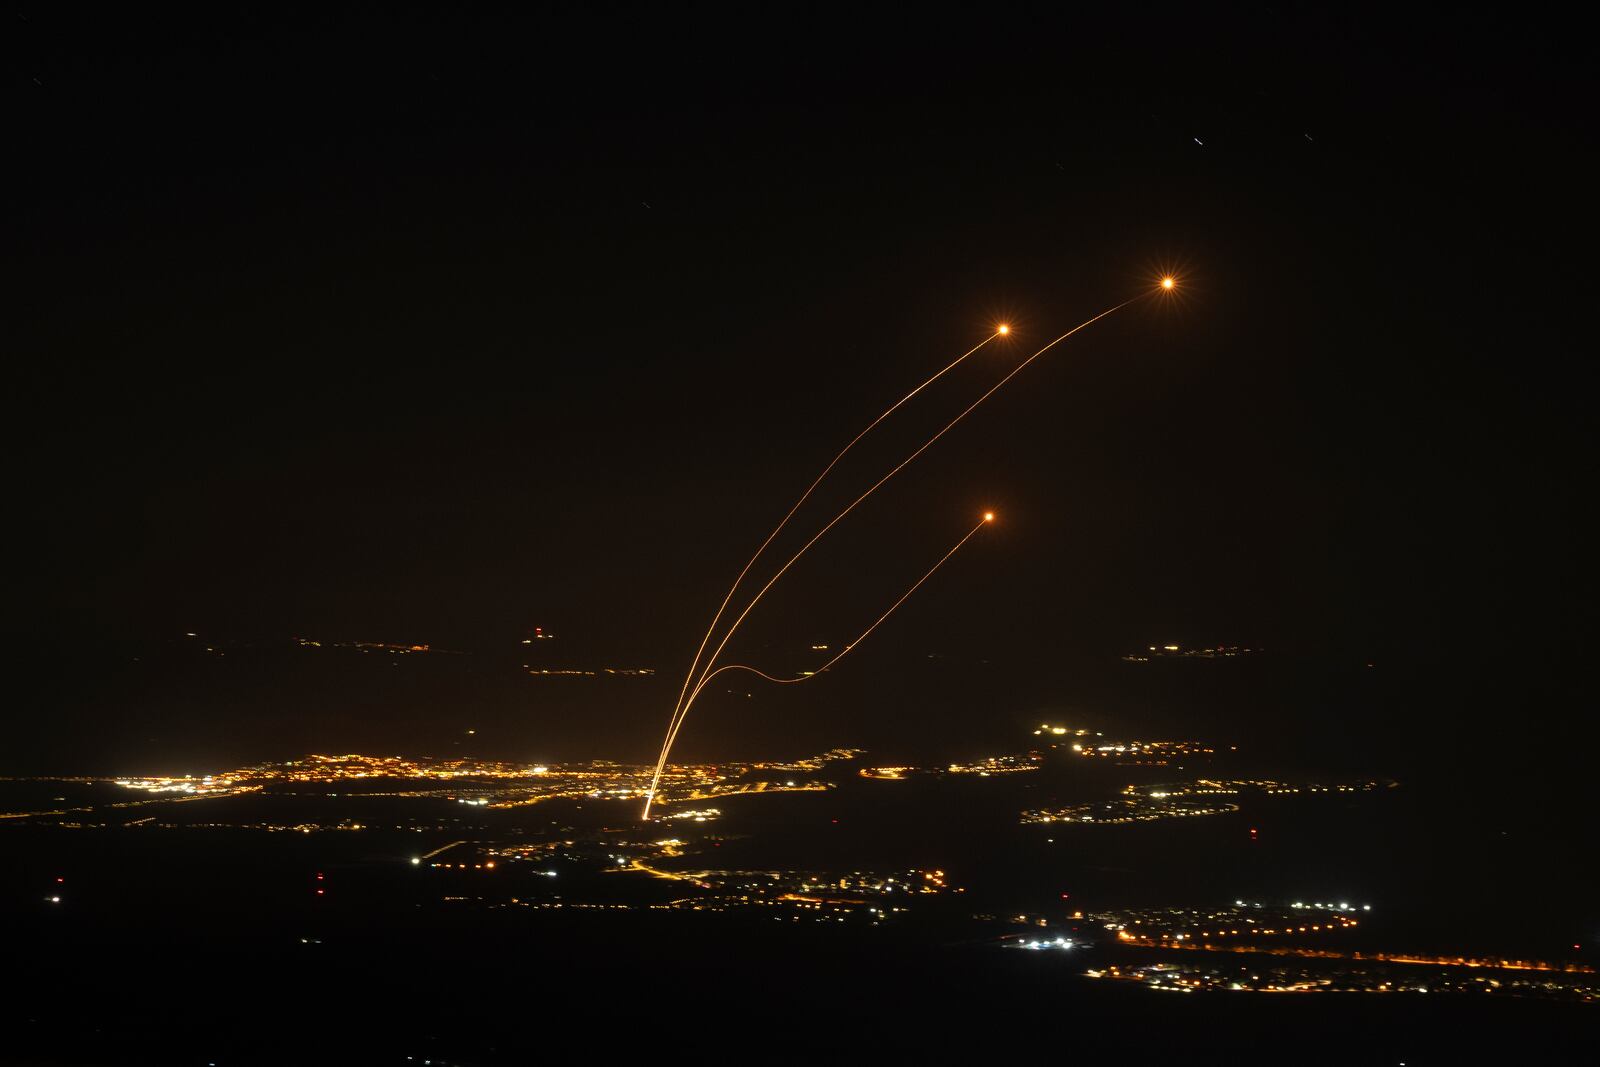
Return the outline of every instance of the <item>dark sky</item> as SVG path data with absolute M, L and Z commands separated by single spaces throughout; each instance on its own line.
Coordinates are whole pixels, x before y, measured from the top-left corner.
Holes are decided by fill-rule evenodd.
M 1576 521 L 1590 463 L 1580 344 L 1593 187 L 1592 53 L 1571 29 L 1510 13 L 1374 23 L 1273 5 L 1132 17 L 994 12 L 869 22 L 801 7 L 722 18 L 698 10 L 605 15 L 148 15 L 44 4 L 9 12 L 5 253 L 14 592 L 7 637 L 33 714 L 18 717 L 12 763 L 150 763 L 155 752 L 231 760 L 258 743 L 436 746 L 481 718 L 506 752 L 646 756 L 704 622 L 743 559 L 831 453 L 886 404 L 1007 319 L 1016 340 L 971 361 L 857 456 L 812 522 L 1045 340 L 1177 270 L 1182 299 L 1139 303 L 1043 358 L 823 542 L 736 648 L 778 662 L 869 619 L 991 505 L 1003 516 L 817 695 L 713 700 L 696 746 L 799 748 L 845 734 L 997 734 L 1038 711 L 1142 707 L 1159 721 L 1241 732 L 1281 719 L 1330 721 L 1347 749 L 1373 728 L 1451 737 L 1467 753 L 1511 714 L 1565 748 L 1588 728 L 1571 703 L 1588 633 L 1586 541 Z M 184 630 L 216 643 L 269 645 L 293 637 L 426 643 L 470 653 L 471 665 L 379 687 L 332 670 L 290 683 L 280 660 L 139 674 Z M 1155 640 L 1258 645 L 1305 667 L 1295 683 L 1252 683 L 1249 713 L 1227 722 L 1229 697 L 1130 696 L 1105 665 Z M 558 658 L 658 668 L 663 680 L 554 696 L 503 663 L 534 624 L 562 634 Z M 1395 679 L 1380 697 L 1343 674 L 1370 661 Z

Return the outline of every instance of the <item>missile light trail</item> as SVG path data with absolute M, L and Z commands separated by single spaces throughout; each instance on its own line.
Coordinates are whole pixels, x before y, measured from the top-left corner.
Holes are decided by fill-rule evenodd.
M 913 461 L 1037 358 L 1083 329 L 1153 292 L 1170 291 L 1175 283 L 1169 275 L 1161 281 L 1160 288 L 1140 294 L 1103 311 L 1069 330 L 1033 353 L 852 502 L 802 546 L 757 593 L 729 628 L 705 664 L 691 694 L 690 683 L 705 647 L 739 584 L 760 555 L 838 461 L 868 432 L 928 385 L 964 360 L 994 337 L 1009 333 L 1009 327 L 1001 326 L 989 337 L 930 378 L 889 408 L 847 445 L 824 470 L 790 510 L 746 565 L 722 604 L 696 655 L 682 689 L 655 767 L 644 810 L 647 815 L 677 736 L 681 729 L 691 703 L 715 669 L 716 660 L 746 617 L 787 570 L 835 525 L 896 474 Z
M 953 546 L 926 572 L 920 577 L 873 622 L 829 660 L 814 671 L 791 677 L 777 677 L 747 664 L 727 664 L 710 671 L 698 683 L 684 705 L 685 717 L 689 708 L 712 679 L 723 673 L 738 670 L 754 674 L 770 682 L 781 685 L 798 684 L 819 676 L 834 666 L 865 640 L 983 528 L 994 521 L 994 512 L 985 512 L 980 521 Z M 661 771 L 658 766 L 655 779 L 647 796 L 643 817 L 647 821 Z
M 902 406 L 997 337 L 1009 336 L 1010 326 L 1002 322 L 994 332 L 918 385 L 876 417 L 833 457 L 763 541 L 738 574 L 714 616 L 691 662 L 669 723 L 669 735 L 674 734 L 683 714 L 682 709 L 705 649 L 732 599 L 750 570 L 798 510 L 840 461 L 869 433 Z M 671 741 L 664 744 L 655 775 L 659 779 Z
M 789 678 L 777 678 L 748 665 L 730 664 L 719 667 L 704 677 L 690 695 L 688 703 L 692 704 L 710 681 L 720 673 L 733 670 L 745 670 L 777 684 L 794 684 L 819 676 L 836 664 L 863 641 L 907 600 L 962 547 L 986 525 L 993 521 L 993 513 L 985 513 L 984 517 L 880 616 L 856 638 L 848 643 L 833 657 L 815 671 Z
M 730 627 L 707 662 L 706 674 L 744 620 L 776 582 L 821 538 L 852 511 L 962 421 L 974 410 L 1041 355 L 1082 329 L 1140 298 L 1136 297 L 1111 308 L 1078 325 L 1040 349 L 1016 366 L 1004 377 L 842 510 L 797 551 L 759 591 Z M 681 710 L 676 717 L 680 723 L 683 715 Z
M 996 331 L 924 381 L 880 414 L 836 454 L 796 501 L 753 554 L 737 576 L 713 618 L 690 666 L 674 710 L 673 721 L 676 722 L 704 650 L 733 597 L 751 568 L 798 510 L 840 461 L 869 433 L 902 406 L 997 337 L 1009 335 L 1009 325 L 1000 324 Z

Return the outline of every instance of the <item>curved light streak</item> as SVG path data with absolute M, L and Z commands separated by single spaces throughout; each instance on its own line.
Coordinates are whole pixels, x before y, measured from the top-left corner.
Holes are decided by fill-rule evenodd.
M 1150 290 L 1115 305 L 1082 322 L 1042 347 L 1020 363 L 970 405 L 848 505 L 814 536 L 769 579 L 730 627 L 706 663 L 699 682 L 704 682 L 711 672 L 717 658 L 749 613 L 786 571 L 835 525 L 896 474 L 913 461 L 1037 358 L 1083 329 L 1157 290 Z M 681 705 L 674 713 L 654 771 L 644 808 L 647 815 L 672 747 L 687 715 L 687 705 Z M 907 399 L 923 387 L 919 386 Z M 696 693 L 701 686 L 696 682 Z
M 987 519 L 981 521 L 952 548 L 864 631 L 827 662 L 814 671 L 790 678 L 778 678 L 745 664 L 729 664 L 718 668 L 705 676 L 690 695 L 688 703 L 692 704 L 711 679 L 723 672 L 738 669 L 754 673 L 768 681 L 779 684 L 793 684 L 809 680 L 827 671 L 863 641 L 882 623 L 891 615 L 952 556 L 988 523 Z
M 859 635 L 815 671 L 787 678 L 777 677 L 747 664 L 728 664 L 711 671 L 704 676 L 689 695 L 683 710 L 685 715 L 706 686 L 721 673 L 738 670 L 752 673 L 770 682 L 782 685 L 797 684 L 818 677 L 835 665 L 859 645 L 901 606 L 953 556 L 985 526 L 993 520 L 987 512 L 984 517 Z M 643 817 L 647 820 L 655 795 L 656 783 L 653 782 L 647 799 Z
M 996 331 L 921 383 L 875 418 L 834 456 L 768 535 L 739 573 L 714 616 L 690 665 L 670 722 L 675 724 L 680 718 L 682 706 L 699 667 L 701 657 L 734 595 L 751 568 L 818 486 L 853 447 L 877 426 L 907 402 L 994 339 L 1009 334 L 1009 326 L 1001 325 Z M 665 758 L 664 746 L 662 764 Z

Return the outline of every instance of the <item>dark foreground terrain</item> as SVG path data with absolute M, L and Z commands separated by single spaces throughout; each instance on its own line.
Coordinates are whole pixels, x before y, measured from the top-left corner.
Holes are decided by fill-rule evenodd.
M 1026 1054 L 1093 1062 L 1147 1062 L 1177 1056 L 1188 1062 L 1334 1062 L 1372 1064 L 1461 1062 L 1462 1053 L 1519 1059 L 1536 1051 L 1553 1062 L 1578 1053 L 1596 1034 L 1592 1008 L 1530 1001 L 1340 995 L 1271 997 L 1234 994 L 1163 995 L 1089 982 L 1062 960 L 971 945 L 920 947 L 863 932 L 761 931 L 694 918 L 481 919 L 434 915 L 418 919 L 393 916 L 306 945 L 270 925 L 214 936 L 156 926 L 120 938 L 92 930 L 8 930 L 14 991 L 8 997 L 4 1062 L 45 1064 L 516 1063 L 582 1056 L 618 1061 L 903 1062 L 913 1057 L 984 1062 Z
M 535 907 L 507 905 L 514 885 L 540 882 L 531 870 L 483 872 L 439 872 L 409 863 L 402 835 L 14 828 L 3 837 L 10 859 L 2 937 L 12 989 L 3 999 L 0 1062 L 22 1064 L 494 1064 L 584 1058 L 662 1062 L 991 1062 L 1021 1056 L 1092 1062 L 1446 1063 L 1490 1058 L 1568 1060 L 1592 1042 L 1600 1017 L 1592 1004 L 1481 995 L 1169 992 L 1086 978 L 1085 969 L 1133 958 L 1123 947 L 1098 941 L 1069 952 L 1016 952 L 1003 925 L 972 922 L 970 896 L 937 896 L 883 925 L 773 922 L 770 911 L 662 911 L 637 902 L 671 895 L 672 885 L 639 874 L 582 879 L 569 867 Z M 60 902 L 39 896 L 41 872 L 64 870 Z M 613 901 L 637 897 L 633 908 L 592 906 L 614 884 Z

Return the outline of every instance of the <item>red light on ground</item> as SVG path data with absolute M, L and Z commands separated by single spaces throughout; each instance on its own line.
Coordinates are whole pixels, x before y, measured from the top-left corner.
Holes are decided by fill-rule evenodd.
M 325 895 L 325 890 L 319 887 L 316 891 L 316 895 Z
M 1249 831 L 1249 835 L 1252 840 L 1257 840 L 1257 832 L 1256 828 L 1251 828 Z
M 64 877 L 58 877 L 54 880 L 59 884 L 64 883 Z
M 321 873 L 317 873 L 316 878 L 320 881 L 324 879 L 324 875 Z

